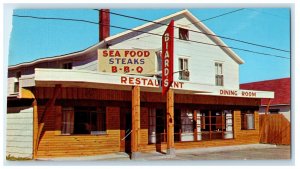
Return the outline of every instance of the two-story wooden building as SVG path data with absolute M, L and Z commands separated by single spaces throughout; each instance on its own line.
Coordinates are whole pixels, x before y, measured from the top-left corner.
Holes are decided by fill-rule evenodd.
M 259 120 L 258 111 L 261 98 L 273 98 L 274 92 L 246 90 L 239 90 L 239 66 L 245 62 L 232 50 L 223 46 L 227 45 L 186 9 L 155 21 L 164 24 L 147 23 L 138 27 L 113 36 L 101 32 L 102 38 L 101 42 L 84 50 L 70 54 L 40 59 L 8 67 L 7 128 L 7 155 L 37 158 L 87 156 L 118 152 L 130 152 L 133 158 L 137 157 L 139 152 L 160 151 L 175 154 L 177 149 L 197 148 L 206 147 L 259 143 Z M 133 75 L 118 71 L 114 73 L 104 71 L 99 54 L 104 49 L 117 51 L 121 49 L 148 50 L 155 51 L 150 66 L 156 71 L 151 74 L 140 74 Z M 161 66 L 161 37 L 146 33 L 162 34 L 172 18 L 175 22 L 174 59 L 174 82 L 167 96 L 162 96 L 160 84 Z M 217 46 L 195 43 L 191 41 L 199 41 Z M 101 30 L 108 30 L 107 26 L 103 26 Z M 107 18 L 104 12 L 102 18 Z

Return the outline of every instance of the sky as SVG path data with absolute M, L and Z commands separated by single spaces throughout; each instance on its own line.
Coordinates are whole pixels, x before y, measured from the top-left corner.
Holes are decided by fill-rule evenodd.
M 80 22 L 49 20 L 43 20 L 13 17 L 13 26 L 10 39 L 9 50 L 8 65 L 14 65 L 23 62 L 27 62 L 41 58 L 55 56 L 80 51 L 98 43 L 98 25 Z M 232 38 L 290 51 L 290 12 L 288 8 L 245 8 L 245 9 L 226 15 L 208 20 L 204 22 L 214 33 L 218 35 Z M 281 58 L 250 53 L 233 49 L 245 62 L 240 67 L 240 83 L 290 77 L 290 60 Z M 14 15 L 27 15 L 45 17 L 52 17 L 80 19 L 98 22 L 98 12 L 92 9 L 62 10 L 28 10 L 30 9 L 22 10 L 14 10 Z M 149 20 L 155 20 L 179 11 L 183 9 L 111 9 L 111 12 L 137 17 Z M 239 9 L 239 8 L 194 8 L 188 10 L 200 20 L 203 20 Z M 287 57 L 290 57 L 290 53 L 273 50 L 245 44 L 225 39 L 221 39 L 229 46 L 236 47 L 254 51 Z M 133 28 L 141 25 L 147 22 L 111 15 L 111 25 L 129 28 Z M 125 31 L 121 29 L 111 28 L 111 35 Z

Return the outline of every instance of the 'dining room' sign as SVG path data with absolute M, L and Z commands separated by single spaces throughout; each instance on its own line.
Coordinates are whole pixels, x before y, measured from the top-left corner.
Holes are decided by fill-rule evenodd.
M 155 74 L 155 60 L 156 54 L 154 50 L 141 50 L 121 49 L 99 49 L 98 51 L 99 71 L 104 72 L 123 74 L 137 74 L 150 75 Z

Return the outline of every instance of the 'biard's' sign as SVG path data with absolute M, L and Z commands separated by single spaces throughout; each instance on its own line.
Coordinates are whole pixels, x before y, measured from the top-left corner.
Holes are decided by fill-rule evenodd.
M 174 20 L 171 20 L 171 21 L 167 28 L 162 37 L 162 95 L 166 95 L 165 94 L 169 89 L 173 82 L 173 63 L 174 45 Z
M 155 60 L 156 54 L 154 50 L 141 50 L 121 49 L 99 49 L 98 51 L 99 71 L 111 73 L 126 74 L 150 75 L 156 74 L 155 73 Z

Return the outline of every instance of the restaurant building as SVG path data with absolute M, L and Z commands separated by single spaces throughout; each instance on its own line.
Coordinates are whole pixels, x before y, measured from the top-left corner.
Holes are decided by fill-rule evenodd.
M 20 157 L 41 158 L 64 157 L 89 156 L 119 152 L 126 152 L 131 154 L 131 158 L 137 158 L 141 152 L 157 151 L 175 155 L 177 149 L 181 149 L 222 146 L 259 143 L 259 118 L 258 111 L 262 98 L 274 98 L 274 92 L 267 91 L 239 90 L 239 66 L 245 62 L 230 48 L 222 47 L 227 45 L 201 22 L 186 9 L 154 21 L 162 24 L 149 23 L 113 36 L 109 36 L 109 26 L 102 26 L 100 30 L 101 42 L 82 51 L 64 55 L 40 59 L 8 67 L 7 127 L 7 142 L 6 151 L 7 155 Z M 162 37 L 152 34 L 162 34 L 166 29 L 166 25 L 174 19 L 174 82 L 166 95 L 162 95 L 161 90 L 161 63 Z M 109 22 L 109 15 L 105 12 L 101 12 L 102 23 Z M 206 45 L 192 42 L 193 40 L 220 46 Z

